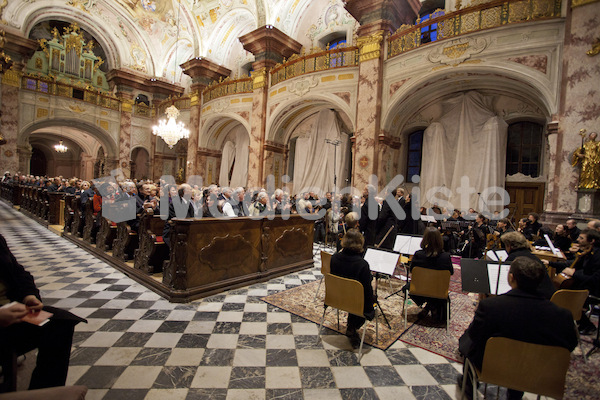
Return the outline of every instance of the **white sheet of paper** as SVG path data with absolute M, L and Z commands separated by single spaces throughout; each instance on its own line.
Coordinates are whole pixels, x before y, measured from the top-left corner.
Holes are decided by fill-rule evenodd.
M 550 248 L 553 253 L 554 254 L 558 256 L 559 254 L 560 256 L 560 250 L 555 247 L 553 243 L 550 239 L 548 234 L 544 234 L 544 237 Z
M 498 261 L 498 258 L 500 258 L 500 261 L 504 262 L 508 257 L 508 253 L 504 250 L 499 250 L 494 253 L 491 249 L 486 254 L 488 259 L 494 261 Z M 497 255 L 498 257 L 495 256 Z
M 506 293 L 511 290 L 510 286 L 507 279 L 510 266 L 509 265 L 487 264 L 489 280 L 490 290 L 490 294 L 495 294 L 497 295 Z M 496 292 L 497 283 L 499 278 L 498 291 Z M 499 271 L 500 269 L 500 276 L 498 279 Z
M 412 237 L 410 243 L 409 248 L 407 254 L 414 255 L 416 251 L 421 250 L 421 247 L 422 237 Z
M 393 274 L 399 258 L 400 256 L 399 254 L 386 251 L 369 248 L 366 252 L 364 259 L 369 263 L 370 269 L 371 271 L 391 275 Z
M 407 254 L 406 252 L 408 249 L 411 238 L 411 236 L 399 235 L 397 235 L 393 249 L 395 251 L 403 254 Z

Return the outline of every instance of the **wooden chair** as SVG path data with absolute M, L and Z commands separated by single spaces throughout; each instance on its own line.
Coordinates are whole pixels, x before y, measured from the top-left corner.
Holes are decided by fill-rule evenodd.
M 319 282 L 319 284 L 317 290 L 315 294 L 315 301 L 317 300 L 318 294 L 325 275 L 330 273 L 330 264 L 332 256 L 333 255 L 329 253 L 324 251 L 321 251 L 321 274 L 323 274 L 323 276 Z
M 447 309 L 446 317 L 446 331 L 448 331 L 450 314 L 450 303 L 448 295 L 451 273 L 447 270 L 436 270 L 420 267 L 413 267 L 411 273 L 409 293 L 405 296 L 403 306 L 404 322 L 405 328 L 407 324 L 407 309 L 406 304 L 408 300 L 408 294 L 445 300 Z
M 341 310 L 359 316 L 366 318 L 364 314 L 364 289 L 362 284 L 356 280 L 348 279 L 327 273 L 324 274 L 325 286 L 325 291 L 324 310 L 319 329 L 319 339 L 323 325 L 327 308 L 330 307 L 337 309 L 338 327 L 339 330 L 339 311 Z M 358 361 L 360 362 L 362 355 L 362 349 L 367 326 L 365 322 L 360 343 Z M 374 318 L 376 331 L 376 342 L 378 342 L 378 328 L 377 317 L 378 311 L 376 303 L 375 306 L 375 314 Z
M 587 362 L 587 358 L 582 346 L 578 328 L 577 325 L 577 321 L 581 319 L 583 307 L 589 295 L 589 290 L 568 290 L 562 289 L 554 293 L 550 301 L 552 302 L 560 307 L 567 309 L 572 313 L 580 349 L 582 353 L 585 362 Z
M 465 358 L 465 372 L 462 385 L 461 400 L 465 397 L 466 380 L 469 373 L 474 377 L 473 388 L 473 399 L 477 399 L 477 380 L 485 383 L 494 384 L 500 387 L 537 394 L 539 400 L 541 395 L 557 399 L 562 399 L 564 391 L 565 380 L 570 361 L 570 353 L 568 349 L 561 347 L 534 344 L 501 337 L 493 337 L 487 340 L 482 368 L 479 372 L 469 360 Z

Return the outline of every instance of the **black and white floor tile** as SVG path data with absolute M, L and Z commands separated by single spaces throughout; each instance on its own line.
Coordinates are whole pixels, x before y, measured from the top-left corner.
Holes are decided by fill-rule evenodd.
M 317 325 L 261 301 L 261 297 L 312 281 L 320 278 L 318 255 L 313 268 L 186 304 L 170 303 L 75 245 L 62 238 L 0 201 L 0 229 L 17 259 L 34 275 L 45 304 L 65 308 L 90 321 L 76 327 L 67 384 L 85 384 L 89 389 L 87 399 L 245 399 L 455 399 L 458 395 L 454 381 L 462 366 L 429 352 L 397 341 L 386 351 L 368 347 L 360 363 L 345 336 L 327 331 L 319 341 Z

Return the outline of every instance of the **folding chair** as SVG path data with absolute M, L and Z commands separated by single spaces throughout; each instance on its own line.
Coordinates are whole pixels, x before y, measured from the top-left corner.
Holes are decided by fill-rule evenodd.
M 363 286 L 360 282 L 326 273 L 324 274 L 325 286 L 325 291 L 324 310 L 319 329 L 319 339 L 322 329 L 326 312 L 328 307 L 337 308 L 338 330 L 339 328 L 339 312 L 340 310 L 369 319 L 364 314 L 364 290 Z M 365 335 L 367 328 L 367 323 L 365 323 L 360 343 L 358 361 L 360 362 L 362 355 L 362 349 Z M 375 303 L 375 315 L 372 320 L 375 320 L 376 336 L 376 344 L 378 341 L 378 326 L 377 319 L 378 309 Z
M 319 284 L 317 290 L 315 294 L 315 301 L 317 300 L 318 294 L 325 275 L 330 273 L 330 264 L 332 256 L 333 255 L 329 253 L 324 251 L 321 251 L 321 273 L 323 276 L 319 282 Z
M 534 344 L 501 337 L 488 338 L 485 349 L 481 372 L 477 370 L 467 357 L 465 361 L 465 370 L 461 393 L 461 400 L 465 397 L 466 382 L 468 373 L 474 378 L 473 386 L 473 399 L 478 400 L 477 381 L 484 382 L 487 390 L 487 384 L 494 384 L 500 387 L 537 394 L 539 400 L 542 395 L 561 400 L 563 396 L 566 376 L 570 361 L 570 353 L 568 349 L 561 347 Z
M 407 309 L 406 304 L 408 300 L 408 294 L 444 300 L 446 301 L 446 331 L 448 331 L 450 314 L 450 303 L 448 295 L 451 273 L 447 270 L 436 270 L 420 267 L 413 267 L 411 273 L 409 291 L 405 297 L 403 305 L 404 322 L 405 328 L 407 324 Z
M 583 349 L 579 332 L 577 325 L 577 321 L 581 319 L 583 307 L 589 295 L 589 290 L 570 290 L 562 289 L 554 293 L 550 301 L 559 306 L 560 307 L 567 309 L 572 313 L 574 321 L 574 328 L 576 332 L 580 348 L 585 362 L 587 362 L 586 354 Z

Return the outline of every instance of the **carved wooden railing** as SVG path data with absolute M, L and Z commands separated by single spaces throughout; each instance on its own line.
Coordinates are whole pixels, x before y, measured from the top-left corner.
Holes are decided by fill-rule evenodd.
M 21 82 L 21 87 L 28 90 L 51 95 L 71 98 L 98 106 L 115 110 L 119 110 L 121 102 L 116 98 L 100 93 L 96 90 L 92 90 L 63 83 L 52 81 L 47 79 L 29 76 L 23 76 Z
M 359 61 L 359 56 L 358 47 L 347 47 L 330 50 L 325 50 L 301 56 L 297 55 L 293 56 L 282 64 L 278 65 L 271 70 L 271 84 L 272 86 L 284 81 L 304 74 L 339 68 L 357 66 Z
M 252 78 L 248 77 L 237 79 L 234 80 L 226 79 L 208 87 L 203 91 L 203 99 L 204 103 L 217 98 L 235 94 L 252 93 L 253 89 Z
M 138 103 L 140 104 L 135 104 L 134 109 L 134 113 L 136 116 L 147 117 L 152 117 L 152 112 L 153 108 L 146 105 L 142 103 Z
M 483 30 L 499 27 L 509 24 L 541 20 L 560 17 L 561 13 L 561 0 L 500 0 L 463 9 L 435 18 L 413 26 L 404 25 L 393 35 L 388 40 L 388 59 L 426 44 L 421 42 L 421 29 L 432 25 L 437 24 L 437 41 Z
M 159 118 L 165 118 L 165 111 L 169 106 L 174 105 L 179 110 L 191 109 L 191 98 L 187 95 L 183 96 L 174 98 L 170 98 L 164 101 L 159 104 L 156 116 Z

